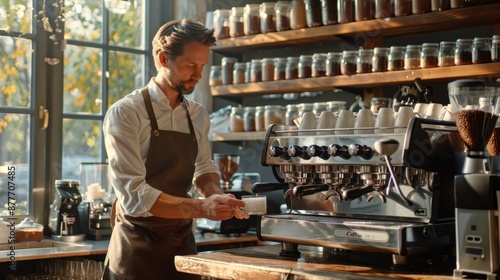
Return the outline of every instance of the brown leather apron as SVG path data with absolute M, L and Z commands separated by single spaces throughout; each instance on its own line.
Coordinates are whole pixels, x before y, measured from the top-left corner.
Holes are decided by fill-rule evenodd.
M 176 272 L 174 262 L 175 255 L 195 254 L 197 252 L 194 236 L 192 232 L 192 219 L 167 219 L 156 217 L 134 217 L 127 215 L 121 206 L 117 202 L 116 213 L 116 218 L 105 262 L 105 268 L 103 279 L 149 279 L 153 280 L 162 279 L 200 279 L 199 276 Z M 158 130 L 158 128 L 147 87 L 142 92 L 152 128 L 150 146 L 146 163 L 146 183 L 168 194 L 179 197 L 188 197 L 187 192 L 192 183 L 198 147 L 196 138 L 185 100 L 181 103 L 186 110 L 188 124 L 190 130 L 190 134 L 173 131 Z

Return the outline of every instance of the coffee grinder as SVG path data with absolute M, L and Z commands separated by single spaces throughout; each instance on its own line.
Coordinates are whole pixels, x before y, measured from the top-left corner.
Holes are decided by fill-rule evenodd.
M 499 118 L 500 106 L 500 87 L 498 83 L 479 80 L 457 80 L 448 85 L 450 101 L 453 107 L 457 127 L 467 149 L 464 161 L 462 174 L 455 176 L 455 198 L 457 265 L 453 276 L 460 279 L 462 276 L 477 275 L 485 276 L 488 280 L 499 279 L 500 269 L 500 254 L 499 217 L 498 213 L 500 196 L 500 170 L 495 171 L 492 159 L 497 158 L 494 153 L 498 153 L 500 142 L 497 137 L 491 137 Z M 489 153 L 485 152 L 488 144 Z
M 85 239 L 85 235 L 81 234 L 78 207 L 82 200 L 82 197 L 79 190 L 80 182 L 76 180 L 55 180 L 55 191 L 56 189 L 55 200 L 51 206 L 49 218 L 49 227 L 53 234 L 52 239 L 59 241 L 80 241 Z

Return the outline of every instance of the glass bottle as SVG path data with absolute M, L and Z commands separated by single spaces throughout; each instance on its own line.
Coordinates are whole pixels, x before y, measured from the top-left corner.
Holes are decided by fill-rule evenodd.
M 251 62 L 246 62 L 245 80 L 245 83 L 250 83 L 251 79 Z
M 222 71 L 222 84 L 226 85 L 234 83 L 233 82 L 233 76 L 234 64 L 236 63 L 237 59 L 232 57 L 223 57 L 221 61 Z
M 299 59 L 298 72 L 298 78 L 310 78 L 312 74 L 312 60 L 313 56 L 311 55 L 300 55 Z
M 411 15 L 412 13 L 412 0 L 394 0 L 394 13 L 396 17 L 401 16 Z
M 251 35 L 260 33 L 260 14 L 259 10 L 260 8 L 260 4 L 247 4 L 244 9 L 244 34 L 247 35 Z
M 375 18 L 379 19 L 384 18 L 389 18 L 394 16 L 394 1 L 390 0 L 375 0 Z
M 250 82 L 261 82 L 262 80 L 262 61 L 259 59 L 252 59 L 251 62 L 251 71 Z
M 263 106 L 256 106 L 255 117 L 255 130 L 258 131 L 266 131 L 267 128 L 265 124 L 265 119 L 264 115 L 265 111 L 265 107 Z
M 326 54 L 320 53 L 315 53 L 314 55 L 313 53 L 312 63 L 312 67 L 311 77 L 321 77 L 326 76 Z
M 373 53 L 373 58 L 372 62 L 373 66 L 372 71 L 375 72 L 384 72 L 388 70 L 388 54 L 389 48 L 383 47 L 375 47 Z
M 259 5 L 260 22 L 260 29 L 262 33 L 274 32 L 276 31 L 275 16 L 275 2 L 264 2 Z
M 358 51 L 357 64 L 357 73 L 368 73 L 372 72 L 373 64 L 372 65 L 373 57 L 373 50 L 369 49 L 361 49 Z
M 218 86 L 222 85 L 222 66 L 211 66 L 210 70 L 209 85 L 212 86 Z
M 472 59 L 472 63 L 474 64 L 487 63 L 491 62 L 491 38 L 482 38 L 476 37 L 473 42 Z
M 214 11 L 213 15 L 213 19 L 214 35 L 216 39 L 223 39 L 228 38 L 230 37 L 229 32 L 229 18 L 231 11 L 227 9 L 219 9 Z
M 473 40 L 471 39 L 457 39 L 455 49 L 455 65 L 463 65 L 472 64 L 472 44 Z
M 256 129 L 255 115 L 256 109 L 255 107 L 244 107 L 243 110 L 244 130 L 244 131 L 248 132 L 251 131 L 255 131 Z
M 439 67 L 454 66 L 455 50 L 455 42 L 451 41 L 443 41 L 441 42 L 440 43 L 439 52 L 438 65 Z
M 406 47 L 402 46 L 391 46 L 389 51 L 388 60 L 388 70 L 391 71 L 395 71 L 404 70 L 405 61 L 405 57 Z
M 299 58 L 297 57 L 289 57 L 287 58 L 286 71 L 286 78 L 287 80 L 292 79 L 297 79 L 299 76 L 298 72 L 299 72 L 298 64 L 299 62 Z
M 274 62 L 274 58 L 263 58 L 262 61 L 262 81 L 273 81 L 274 79 L 274 67 L 275 69 Z
M 230 119 L 230 131 L 233 132 L 243 132 L 244 130 L 244 124 L 243 117 L 242 113 L 243 113 L 242 107 L 238 106 L 231 108 Z
M 322 16 L 321 1 L 319 0 L 304 0 L 306 15 L 306 23 L 308 27 L 314 27 L 321 26 L 322 24 Z
M 321 7 L 322 21 L 323 25 L 331 25 L 337 23 L 337 5 L 336 1 L 326 0 L 321 0 Z
M 305 8 L 305 4 L 303 0 L 292 0 L 291 4 L 290 15 L 290 25 L 291 29 L 298 29 L 307 27 L 306 13 Z
M 232 7 L 231 12 L 229 19 L 229 33 L 230 37 L 235 37 L 244 36 L 244 20 L 243 22 L 244 7 Z
M 274 62 L 274 80 L 285 80 L 286 78 L 286 72 L 287 58 L 277 57 Z
M 375 14 L 375 5 L 374 0 L 355 0 L 354 4 L 355 8 L 355 20 L 357 21 L 361 21 L 373 19 Z
M 285 121 L 285 125 L 295 126 L 294 120 L 299 117 L 299 108 L 298 104 L 289 104 L 287 105 L 286 106 Z
M 328 76 L 332 76 L 341 75 L 341 65 L 342 53 L 340 52 L 329 52 L 328 54 L 327 52 L 326 63 L 326 75 Z
M 283 118 L 283 113 L 282 106 L 280 105 L 266 105 L 265 108 L 264 117 L 264 121 L 265 127 L 267 127 L 272 124 L 282 124 L 284 123 Z
M 492 38 L 491 57 L 493 62 L 499 62 L 500 60 L 500 35 L 494 35 Z
M 421 14 L 431 12 L 431 0 L 413 0 L 412 3 L 412 13 L 415 14 Z
M 341 74 L 346 75 L 352 75 L 356 74 L 357 70 L 357 61 L 358 51 L 343 51 L 343 53 L 341 61 Z
M 277 1 L 275 7 L 275 15 L 276 29 L 277 31 L 281 31 L 290 30 L 290 9 L 291 5 L 290 1 Z
M 423 43 L 422 46 L 420 58 L 420 67 L 423 68 L 430 68 L 437 67 L 438 65 L 439 48 L 439 44 L 435 43 Z
M 246 63 L 242 62 L 236 63 L 235 62 L 233 73 L 233 84 L 241 84 L 246 82 Z
M 338 19 L 338 23 L 344 23 L 353 22 L 355 19 L 355 15 L 354 0 L 338 0 L 337 5 Z
M 419 69 L 420 67 L 420 60 L 421 46 L 419 45 L 408 45 L 406 48 L 405 56 L 404 69 L 407 70 Z

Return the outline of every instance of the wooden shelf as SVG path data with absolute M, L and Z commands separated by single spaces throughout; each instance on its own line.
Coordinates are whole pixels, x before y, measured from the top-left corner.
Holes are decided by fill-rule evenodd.
M 265 136 L 265 132 L 239 132 L 215 133 L 215 132 L 211 134 L 210 139 L 212 141 L 247 141 L 264 140 Z
M 389 18 L 331 25 L 318 27 L 276 32 L 218 40 L 216 46 L 212 47 L 212 50 L 217 52 L 240 53 L 246 50 L 274 47 L 280 47 L 303 44 L 325 42 L 338 40 L 345 37 L 353 37 L 363 35 L 362 37 L 376 37 L 402 35 L 414 33 L 430 32 L 470 27 L 475 26 L 487 25 L 500 22 L 500 3 L 485 5 L 422 14 Z
M 327 77 L 300 79 L 273 81 L 232 85 L 217 86 L 210 89 L 213 96 L 245 96 L 275 93 L 302 92 L 308 91 L 329 90 L 333 88 L 351 87 L 366 87 L 399 84 L 412 83 L 414 79 L 418 77 L 425 81 L 450 81 L 465 78 L 478 78 L 493 79 L 500 78 L 500 62 L 471 65 L 443 67 L 413 70 L 395 71 L 374 73 L 358 74 L 349 76 L 345 75 Z

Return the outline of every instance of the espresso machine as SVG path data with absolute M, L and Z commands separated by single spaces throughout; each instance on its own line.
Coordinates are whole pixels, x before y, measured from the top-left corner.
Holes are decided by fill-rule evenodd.
M 464 151 L 463 143 L 452 141 L 460 138 L 454 122 L 418 118 L 413 117 L 405 132 L 372 134 L 365 133 L 348 128 L 299 130 L 295 126 L 269 125 L 265 137 L 261 163 L 271 168 L 277 183 L 255 183 L 252 190 L 256 193 L 272 190 L 283 189 L 288 209 L 284 214 L 262 215 L 256 232 L 261 240 L 278 242 L 282 244 L 281 257 L 299 258 L 298 245 L 307 245 L 342 251 L 359 251 L 389 253 L 394 265 L 406 266 L 409 256 L 429 252 L 445 247 L 451 250 L 455 242 L 453 178 L 457 171 L 454 165 L 445 163 L 454 162 L 454 153 Z
M 498 164 L 500 157 L 500 128 L 499 124 L 500 106 L 500 83 L 480 80 L 457 80 L 448 85 L 450 101 L 453 107 L 457 126 L 461 136 L 467 148 L 461 174 L 455 177 L 456 229 L 457 265 L 453 276 L 460 279 L 464 276 L 477 275 L 485 276 L 489 280 L 500 279 L 500 226 L 499 217 L 500 195 L 500 169 Z
M 80 184 L 79 180 L 55 180 L 55 191 L 56 189 L 55 199 L 51 206 L 48 225 L 53 234 L 52 239 L 59 241 L 80 241 L 85 239 L 85 235 L 81 233 L 79 212 L 78 211 L 78 207 L 82 200 L 79 188 Z

